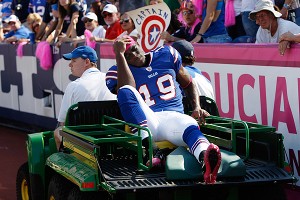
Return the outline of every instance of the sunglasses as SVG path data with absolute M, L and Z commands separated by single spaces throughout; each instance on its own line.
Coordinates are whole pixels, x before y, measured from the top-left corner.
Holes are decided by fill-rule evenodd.
M 86 19 L 85 18 L 84 23 L 91 22 L 94 20 L 92 19 Z
M 128 18 L 126 19 L 122 19 L 120 20 L 120 24 L 127 23 L 131 20 Z
M 102 15 L 104 17 L 102 18 L 111 17 L 113 16 L 113 13 L 105 13 Z
M 194 11 L 190 10 L 186 10 L 181 13 L 185 16 L 189 14 L 189 15 L 194 13 Z

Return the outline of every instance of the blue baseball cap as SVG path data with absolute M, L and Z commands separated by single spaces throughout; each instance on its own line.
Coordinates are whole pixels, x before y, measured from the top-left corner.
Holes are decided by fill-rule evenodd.
M 82 46 L 75 48 L 71 53 L 63 54 L 63 58 L 67 60 L 71 60 L 72 59 L 81 57 L 81 58 L 85 59 L 89 59 L 91 62 L 96 63 L 98 59 L 97 54 L 95 50 L 88 46 Z

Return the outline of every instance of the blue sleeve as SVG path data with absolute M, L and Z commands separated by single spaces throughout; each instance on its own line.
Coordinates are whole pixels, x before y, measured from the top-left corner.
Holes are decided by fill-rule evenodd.
M 30 33 L 29 29 L 25 28 L 27 27 L 21 26 L 21 28 L 15 32 L 16 33 L 12 36 L 15 36 L 18 40 L 22 38 L 29 39 L 29 35 Z
M 176 73 L 177 74 L 182 65 L 182 60 L 181 56 L 177 50 L 171 46 L 169 46 L 169 49 L 172 56 L 174 65 L 174 69 Z
M 117 92 L 116 90 L 117 84 L 117 66 L 115 65 L 113 65 L 108 71 L 106 74 L 106 85 L 110 91 L 114 94 L 118 93 Z
M 10 31 L 4 35 L 4 37 L 5 39 L 10 37 L 14 35 L 14 31 Z

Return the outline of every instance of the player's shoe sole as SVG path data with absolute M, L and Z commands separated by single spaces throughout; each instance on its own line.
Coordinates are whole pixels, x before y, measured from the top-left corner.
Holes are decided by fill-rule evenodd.
M 218 146 L 212 143 L 208 146 L 208 147 L 205 153 L 204 157 L 205 171 L 204 176 L 204 180 L 206 184 L 212 184 L 216 183 L 217 176 L 218 170 L 221 164 L 221 153 Z

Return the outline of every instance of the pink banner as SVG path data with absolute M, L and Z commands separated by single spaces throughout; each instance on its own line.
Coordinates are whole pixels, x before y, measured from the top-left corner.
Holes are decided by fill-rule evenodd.
M 274 44 L 257 44 L 253 45 L 245 44 L 218 44 L 216 47 L 216 44 L 195 44 L 195 54 L 197 62 L 214 63 L 240 64 L 247 65 L 252 65 L 275 66 L 296 67 L 300 67 L 300 45 L 294 44 L 291 48 L 287 50 L 284 56 L 280 56 L 278 49 L 277 50 L 278 45 Z

